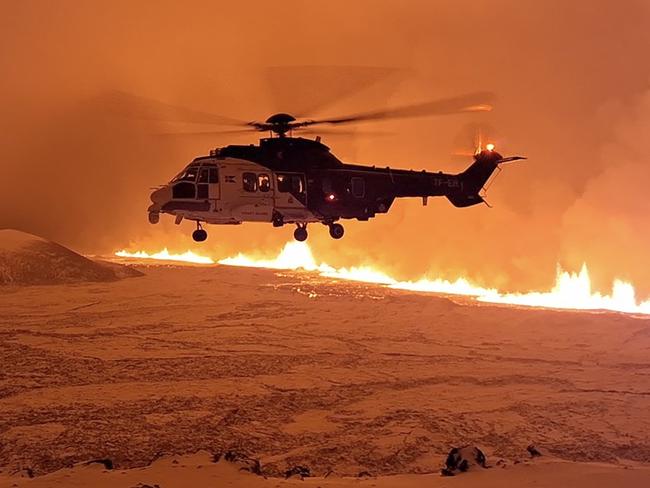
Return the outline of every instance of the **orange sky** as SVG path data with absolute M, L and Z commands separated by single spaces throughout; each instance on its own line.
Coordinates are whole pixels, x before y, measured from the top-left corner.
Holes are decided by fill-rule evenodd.
M 157 125 L 117 120 L 91 101 L 106 90 L 117 89 L 242 119 L 262 119 L 277 110 L 295 110 L 305 106 L 300 90 L 291 79 L 283 89 L 270 89 L 264 68 L 271 66 L 322 65 L 382 66 L 400 70 L 393 78 L 351 98 L 344 99 L 314 115 L 332 115 L 488 89 L 499 95 L 495 110 L 484 119 L 503 154 L 526 154 L 530 161 L 505 169 L 489 192 L 492 208 L 455 209 L 444 199 L 431 200 L 426 208 L 418 200 L 397 202 L 389 214 L 365 223 L 349 222 L 344 240 L 334 243 L 321 226 L 312 226 L 310 241 L 317 256 L 337 265 L 371 263 L 407 279 L 429 272 L 454 277 L 461 273 L 488 285 L 520 290 L 547 286 L 553 281 L 556 261 L 573 270 L 587 260 L 597 281 L 605 286 L 614 275 L 634 281 L 643 292 L 650 295 L 650 270 L 644 259 L 650 246 L 647 139 L 650 127 L 650 8 L 647 1 L 392 1 L 211 2 L 28 1 L 4 2 L 0 22 L 0 80 L 2 171 L 0 182 L 0 227 L 15 227 L 43 235 L 86 252 L 107 252 L 131 244 L 191 248 L 191 223 L 150 226 L 146 218 L 149 188 L 166 181 L 197 154 L 205 154 L 213 146 L 257 141 L 256 134 L 187 139 L 153 136 Z M 477 115 L 368 124 L 361 129 L 395 132 L 392 136 L 323 139 L 345 161 L 457 172 L 468 163 L 450 156 Z M 211 227 L 206 249 L 218 256 L 257 249 L 276 249 L 292 236 L 292 229 L 253 224 L 234 227 Z

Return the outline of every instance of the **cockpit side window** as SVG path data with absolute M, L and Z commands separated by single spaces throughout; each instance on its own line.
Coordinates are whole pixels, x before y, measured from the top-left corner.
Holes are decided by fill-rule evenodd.
M 243 189 L 248 192 L 253 192 L 257 191 L 257 175 L 254 173 L 244 172 L 242 176 L 243 185 Z
M 182 181 L 175 184 L 172 188 L 172 199 L 191 199 L 195 198 L 195 185 L 192 183 Z
M 208 183 L 209 177 L 209 168 L 207 167 L 202 167 L 200 171 L 198 181 L 198 183 Z
M 218 182 L 217 168 L 210 166 L 203 166 L 199 172 L 198 183 L 208 183 L 212 184 Z

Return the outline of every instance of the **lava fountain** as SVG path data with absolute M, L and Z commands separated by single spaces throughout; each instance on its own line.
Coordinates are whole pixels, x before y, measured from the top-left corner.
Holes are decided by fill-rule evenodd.
M 126 258 L 146 259 L 170 261 L 191 263 L 196 264 L 214 264 L 214 262 L 211 258 L 199 255 L 189 250 L 181 254 L 175 254 L 169 253 L 168 249 L 164 248 L 162 251 L 151 254 L 143 251 L 139 251 L 132 253 L 123 250 L 115 252 L 115 256 Z
M 281 270 L 302 270 L 319 273 L 323 277 L 384 285 L 396 289 L 451 295 L 473 296 L 476 300 L 483 302 L 535 307 L 582 310 L 607 310 L 640 314 L 650 314 L 650 300 L 637 303 L 634 287 L 629 283 L 615 279 L 610 295 L 605 295 L 593 290 L 587 266 L 583 265 L 579 273 L 573 273 L 562 270 L 558 265 L 555 285 L 551 290 L 520 293 L 502 293 L 497 290 L 476 285 L 464 278 L 459 278 L 454 281 L 424 278 L 417 281 L 400 281 L 372 267 L 337 268 L 325 263 L 317 263 L 307 243 L 293 241 L 287 243 L 277 257 L 270 259 L 256 258 L 242 254 L 219 260 L 220 265 L 263 268 Z M 123 257 L 170 260 L 204 264 L 210 264 L 214 262 L 211 258 L 198 255 L 190 251 L 183 254 L 170 254 L 165 248 L 161 253 L 149 254 L 143 252 L 129 253 L 121 250 L 116 255 Z

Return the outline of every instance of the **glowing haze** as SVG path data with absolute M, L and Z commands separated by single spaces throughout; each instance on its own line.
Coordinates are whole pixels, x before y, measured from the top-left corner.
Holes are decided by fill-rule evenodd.
M 294 241 L 287 243 L 275 258 L 258 258 L 240 254 L 219 260 L 218 264 L 232 266 L 263 268 L 279 270 L 303 270 L 311 272 L 317 272 L 322 276 L 330 278 L 385 285 L 396 289 L 452 295 L 461 295 L 474 297 L 478 300 L 484 302 L 536 307 L 583 310 L 607 310 L 643 314 L 650 314 L 650 301 L 637 302 L 634 288 L 631 284 L 615 279 L 610 295 L 605 295 L 593 290 L 587 267 L 584 263 L 579 273 L 572 273 L 562 270 L 558 265 L 555 286 L 549 291 L 518 293 L 501 293 L 497 290 L 476 285 L 464 278 L 453 280 L 423 278 L 417 281 L 400 281 L 379 270 L 366 266 L 346 268 L 339 268 L 317 261 L 307 243 Z M 117 256 L 143 259 L 168 260 L 207 264 L 215 262 L 210 258 L 188 251 L 181 254 L 170 254 L 165 248 L 162 252 L 150 254 L 140 251 L 131 253 L 123 250 L 115 253 Z
M 486 124 L 485 137 L 506 155 L 523 154 L 528 163 L 506 168 L 489 191 L 488 200 L 493 207 L 455 208 L 443 199 L 431 199 L 425 208 L 418 199 L 396 201 L 389 213 L 367 222 L 347 222 L 344 242 L 333 244 L 327 232 L 310 231 L 310 246 L 321 260 L 347 267 L 364 262 L 399 279 L 416 279 L 427 272 L 432 276 L 460 276 L 504 290 L 542 289 L 552 281 L 556 262 L 576 271 L 587 261 L 594 289 L 607 290 L 616 276 L 634 283 L 641 297 L 650 296 L 650 266 L 642 265 L 650 247 L 648 137 L 650 130 L 650 1 L 595 2 L 591 0 L 445 0 L 305 0 L 228 2 L 209 0 L 170 2 L 111 0 L 3 1 L 0 19 L 0 148 L 0 227 L 23 229 L 86 253 L 102 254 L 134 242 L 132 249 L 191 248 L 192 221 L 175 226 L 168 215 L 155 227 L 147 222 L 150 188 L 168 181 L 193 158 L 221 145 L 258 143 L 257 134 L 231 134 L 185 138 L 159 135 L 166 130 L 157 122 L 111 117 L 112 107 L 91 102 L 110 90 L 120 90 L 178 105 L 245 120 L 264 120 L 274 112 L 287 112 L 311 117 L 340 115 L 486 90 L 498 95 L 491 113 L 399 120 L 349 129 L 393 133 L 352 138 L 323 134 L 323 141 L 345 162 L 459 173 L 472 160 L 451 156 L 455 151 L 472 149 L 473 124 Z M 217 257 L 280 248 L 292 230 L 245 224 L 210 228 L 205 252 Z M 396 81 L 389 80 L 317 107 L 321 95 L 346 92 L 345 77 L 297 77 L 291 66 L 355 66 L 396 68 Z M 282 67 L 270 77 L 265 67 Z

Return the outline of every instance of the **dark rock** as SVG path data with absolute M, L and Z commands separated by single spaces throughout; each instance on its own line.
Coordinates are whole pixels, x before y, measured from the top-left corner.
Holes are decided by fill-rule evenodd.
M 446 457 L 445 465 L 448 469 L 452 469 L 452 470 L 456 468 L 458 461 L 458 457 L 459 449 L 457 448 L 452 448 L 448 454 L 447 459 Z
M 464 472 L 470 469 L 471 466 L 476 465 L 486 468 L 487 459 L 485 455 L 478 447 L 472 446 L 465 446 L 458 448 L 452 448 L 448 454 L 445 461 L 445 466 L 441 471 L 442 476 L 453 476 L 455 471 Z
M 262 470 L 260 461 L 258 459 L 252 458 L 244 454 L 238 453 L 234 451 L 228 451 L 221 453 L 213 454 L 212 461 L 217 462 L 223 461 L 232 463 L 238 466 L 240 471 L 247 471 L 257 475 L 262 475 Z
M 357 474 L 357 477 L 361 478 L 368 477 L 372 477 L 372 475 L 367 471 L 362 471 Z
M 531 456 L 532 457 L 537 457 L 542 456 L 542 453 L 532 444 L 526 448 L 529 453 Z
M 310 469 L 304 466 L 295 466 L 285 471 L 285 479 L 287 479 L 295 476 L 303 479 L 311 476 Z
M 111 470 L 115 468 L 111 459 L 97 459 L 95 460 L 91 460 L 84 463 L 85 465 L 96 464 L 102 464 L 107 470 Z

